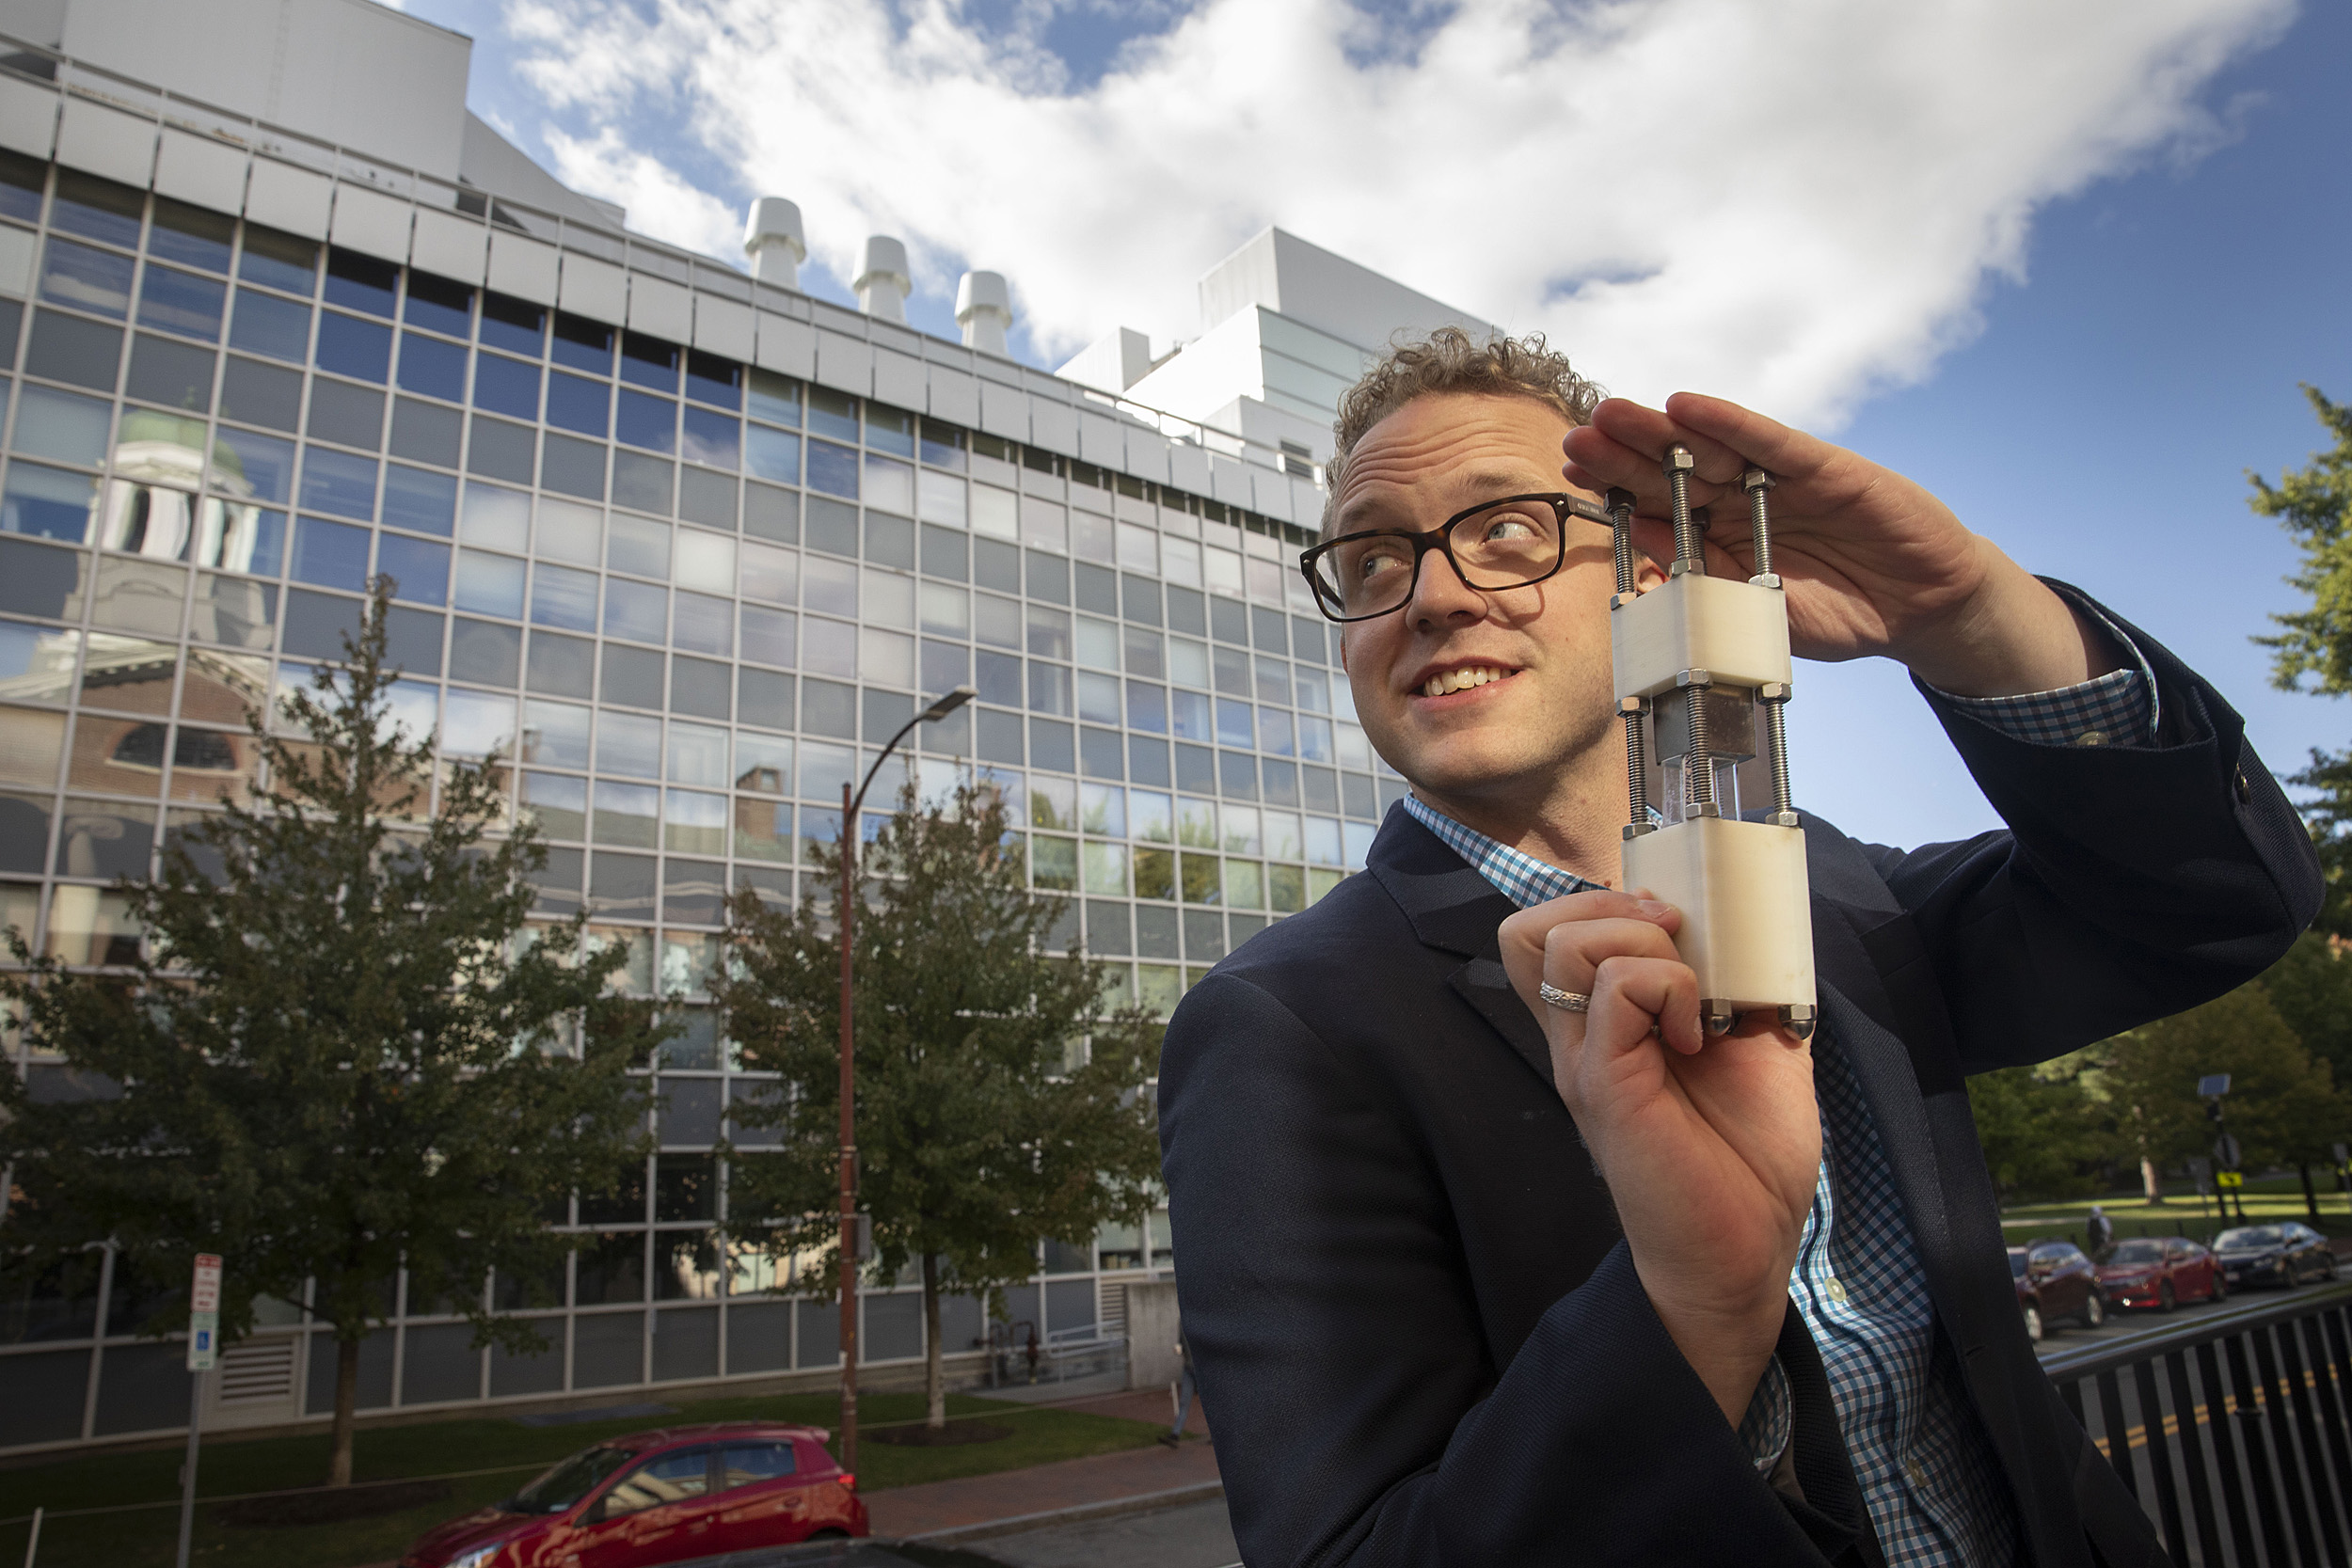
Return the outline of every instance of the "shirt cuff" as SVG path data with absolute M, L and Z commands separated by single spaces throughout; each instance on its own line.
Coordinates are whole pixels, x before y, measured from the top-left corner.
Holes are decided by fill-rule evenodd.
M 1770 1475 L 1789 1443 L 1792 1429 L 1793 1404 L 1787 1375 L 1776 1354 L 1769 1362 L 1740 1424 L 1738 1434 L 1760 1475 Z
M 2128 658 L 2127 667 L 2070 687 L 2041 692 L 1989 698 L 1963 697 L 1931 687 L 1938 698 L 2011 738 L 2050 746 L 2141 745 L 2154 741 L 2159 717 L 2156 679 L 2143 653 L 2127 635 L 2093 605 L 2072 600 L 2072 607 L 2094 619 Z

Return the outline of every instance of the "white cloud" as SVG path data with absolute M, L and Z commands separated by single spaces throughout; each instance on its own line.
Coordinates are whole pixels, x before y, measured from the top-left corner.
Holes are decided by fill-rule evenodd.
M 948 0 L 533 0 L 508 10 L 530 79 L 560 117 L 588 116 L 593 135 L 550 137 L 564 176 L 629 206 L 634 226 L 725 255 L 740 214 L 629 150 L 632 120 L 682 124 L 750 190 L 796 198 L 819 258 L 846 277 L 866 232 L 901 234 L 934 289 L 960 260 L 1006 272 L 1040 346 L 1072 350 L 1118 324 L 1187 334 L 1196 277 L 1268 222 L 1518 331 L 1543 329 L 1611 387 L 1643 397 L 1700 386 L 1814 422 L 1832 423 L 1874 388 L 1917 378 L 1975 326 L 1972 305 L 1989 276 L 2021 277 L 2036 207 L 2153 158 L 2194 156 L 2230 133 L 2197 99 L 2220 65 L 2283 29 L 2295 0 L 1999 0 L 1895 7 L 1874 0 L 1464 0 L 1449 13 L 1417 8 L 1409 40 L 1387 40 L 1346 0 L 1206 0 L 1169 30 L 1131 45 L 1089 89 L 1068 91 L 1026 7 L 1009 33 L 983 34 Z

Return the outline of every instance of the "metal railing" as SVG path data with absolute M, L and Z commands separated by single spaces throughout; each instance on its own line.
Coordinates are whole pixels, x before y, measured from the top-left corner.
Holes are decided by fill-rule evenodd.
M 2042 1364 L 2063 1399 L 2160 1529 L 2174 1562 L 2214 1568 L 2319 1568 L 2345 1563 L 2352 1534 L 2352 1285 L 2297 1291 L 2262 1306 L 2235 1306 L 2183 1323 L 2178 1328 L 2049 1355 Z

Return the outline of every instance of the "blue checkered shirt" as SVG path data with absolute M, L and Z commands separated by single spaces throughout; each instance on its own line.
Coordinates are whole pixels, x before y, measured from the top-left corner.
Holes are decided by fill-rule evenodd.
M 1887 1562 L 1899 1568 L 1978 1568 L 2017 1560 L 2018 1521 L 1995 1455 L 1971 1405 L 1953 1352 L 1934 1328 L 1933 1308 L 1891 1169 L 1866 1101 L 1835 1038 L 1823 1028 L 1811 1040 L 1824 1154 L 1792 1275 L 1790 1291 L 1821 1356 L 1850 1457 Z M 2154 677 L 2137 649 L 2109 623 L 2107 628 L 2136 665 L 2061 690 L 2009 698 L 1967 699 L 1938 693 L 1943 702 L 2016 738 L 2047 745 L 2142 744 L 2153 739 L 2157 716 Z M 1521 909 L 1598 885 L 1456 823 L 1410 795 L 1403 806 Z M 1739 1429 L 1760 1473 L 1772 1469 L 1788 1444 L 1793 1418 L 1786 1375 L 1773 1359 Z

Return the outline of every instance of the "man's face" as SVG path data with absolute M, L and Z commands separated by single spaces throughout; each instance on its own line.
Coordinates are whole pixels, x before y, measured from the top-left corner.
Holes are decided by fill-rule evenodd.
M 1342 645 L 1359 715 L 1379 752 L 1427 797 L 1486 803 L 1489 810 L 1534 809 L 1564 784 L 1571 765 L 1614 731 L 1607 604 L 1615 584 L 1610 535 L 1606 527 L 1570 517 L 1562 569 L 1544 582 L 1486 594 L 1469 589 L 1438 551 L 1424 555 L 1411 599 L 1395 613 L 1345 626 Z M 1353 450 L 1334 515 L 1332 536 L 1375 529 L 1430 530 L 1482 501 L 1517 494 L 1561 492 L 1562 439 L 1570 427 L 1565 418 L 1534 399 L 1446 393 L 1419 398 L 1373 427 Z M 1485 681 L 1452 689 L 1464 676 Z

